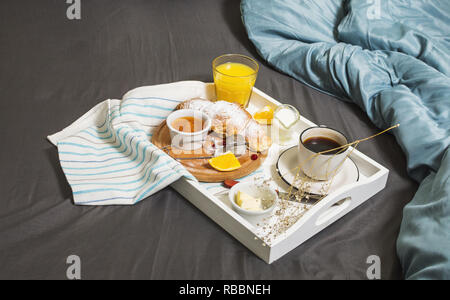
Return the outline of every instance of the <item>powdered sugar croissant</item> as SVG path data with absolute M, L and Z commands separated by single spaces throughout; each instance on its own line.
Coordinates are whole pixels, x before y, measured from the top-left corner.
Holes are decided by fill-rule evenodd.
M 253 119 L 249 113 L 239 105 L 234 103 L 223 101 L 218 101 L 214 102 L 199 98 L 198 98 L 185 101 L 179 104 L 175 109 L 191 109 L 204 112 L 206 114 L 210 117 L 212 121 L 211 130 L 218 134 L 228 136 L 240 134 L 245 137 L 250 149 L 255 151 L 262 152 L 268 149 L 272 143 L 271 139 L 267 136 L 265 128 Z

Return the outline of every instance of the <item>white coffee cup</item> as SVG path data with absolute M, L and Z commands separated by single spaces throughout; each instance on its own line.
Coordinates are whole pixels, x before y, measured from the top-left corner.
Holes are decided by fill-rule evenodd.
M 177 148 L 177 149 L 191 151 L 196 150 L 202 147 L 209 131 L 211 127 L 211 120 L 208 115 L 202 112 L 190 109 L 182 109 L 172 112 L 167 118 L 166 123 L 169 129 L 171 139 L 172 149 Z M 202 120 L 201 124 L 194 124 L 194 132 L 186 132 L 180 131 L 174 128 L 172 124 L 176 119 L 184 117 L 192 117 L 196 120 Z
M 325 126 L 309 127 L 302 132 L 299 138 L 298 152 L 300 165 L 304 174 L 313 179 L 318 180 L 328 180 L 330 179 L 341 171 L 349 151 L 349 147 L 340 150 L 340 152 L 335 154 L 331 153 L 325 153 L 319 154 L 305 147 L 304 142 L 311 138 L 321 137 L 333 140 L 340 145 L 346 145 L 348 141 L 344 134 L 334 129 Z

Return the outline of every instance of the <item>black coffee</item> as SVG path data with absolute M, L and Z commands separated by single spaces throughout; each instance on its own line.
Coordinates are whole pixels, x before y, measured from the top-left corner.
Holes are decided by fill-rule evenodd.
M 304 145 L 307 149 L 316 153 L 325 151 L 340 147 L 343 146 L 334 140 L 326 137 L 312 137 L 307 139 L 303 142 Z M 339 149 L 328 152 L 323 154 L 330 155 L 332 155 L 337 153 L 341 151 L 343 151 L 343 149 Z

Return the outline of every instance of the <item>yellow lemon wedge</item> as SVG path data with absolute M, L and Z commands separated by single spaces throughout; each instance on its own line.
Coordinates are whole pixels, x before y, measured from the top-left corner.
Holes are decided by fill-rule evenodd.
M 226 152 L 226 153 L 208 160 L 209 164 L 216 170 L 225 172 L 226 171 L 232 171 L 240 168 L 242 166 L 241 165 L 239 161 L 232 152 Z
M 264 107 L 253 115 L 253 117 L 257 122 L 261 124 L 265 124 L 269 125 L 272 124 L 272 120 L 274 115 L 274 111 L 272 107 L 270 106 L 264 106 Z

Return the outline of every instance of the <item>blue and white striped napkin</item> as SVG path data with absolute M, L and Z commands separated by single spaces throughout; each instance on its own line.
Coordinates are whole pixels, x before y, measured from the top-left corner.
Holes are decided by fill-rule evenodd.
M 64 130 L 48 137 L 51 142 L 58 147 L 60 163 L 73 192 L 74 203 L 80 205 L 127 205 L 136 203 L 164 188 L 182 177 L 192 180 L 196 180 L 181 164 L 156 147 L 150 142 L 153 131 L 170 113 L 182 101 L 196 97 L 207 98 L 206 84 L 202 82 L 189 81 L 138 88 L 127 93 L 122 100 L 106 100 L 96 106 Z

